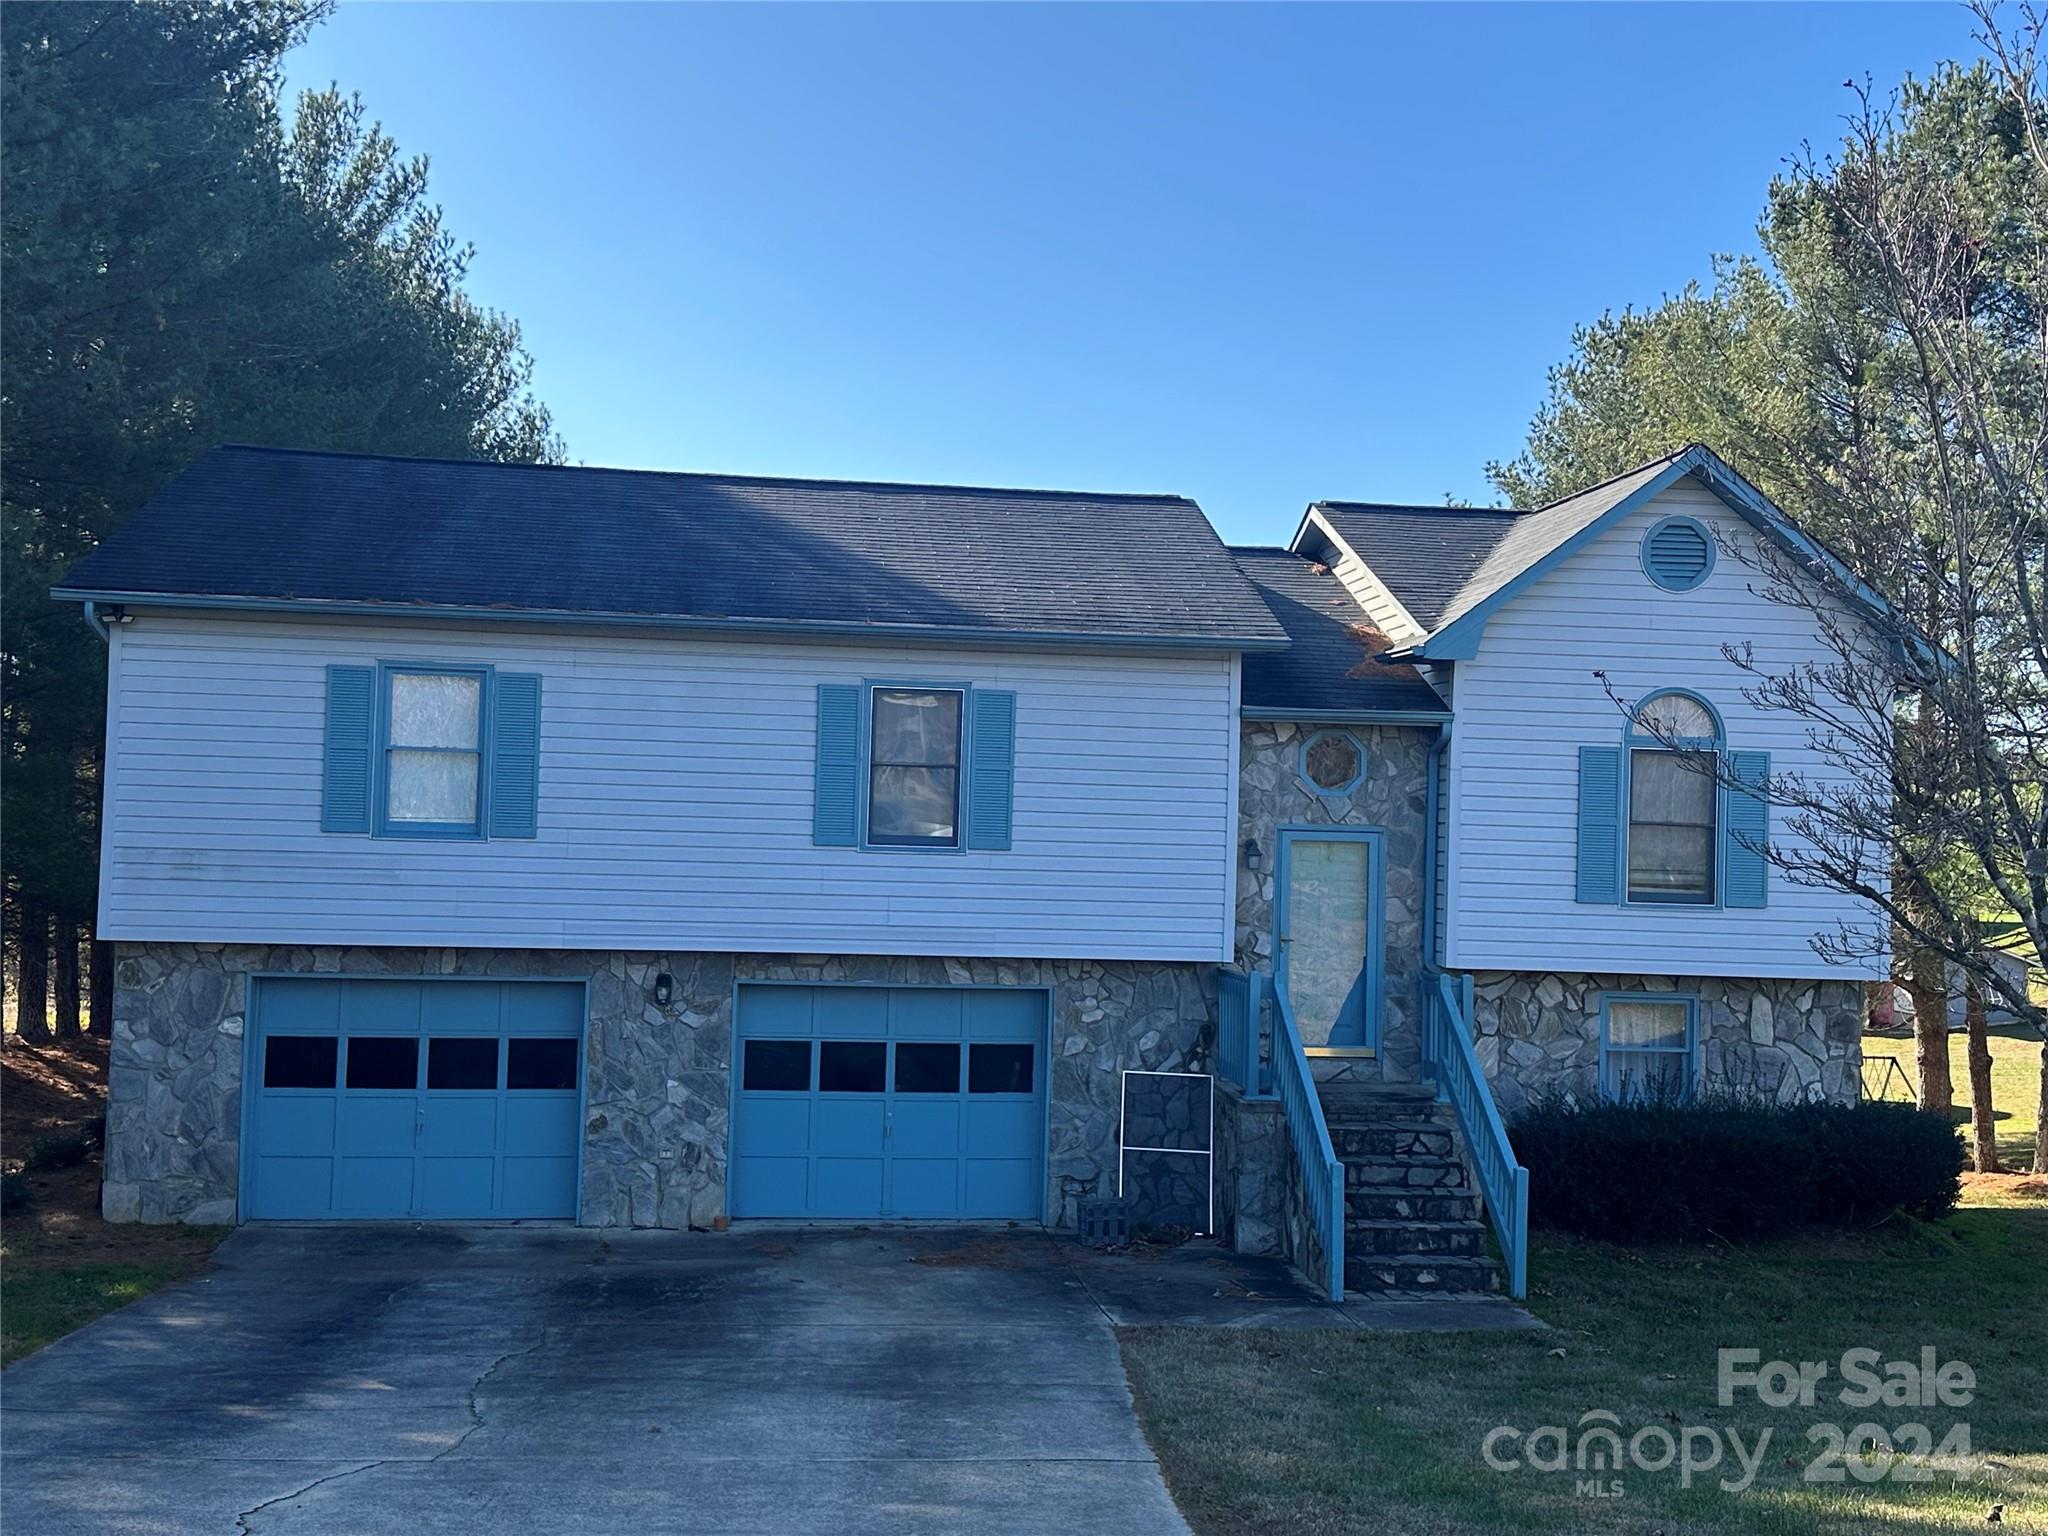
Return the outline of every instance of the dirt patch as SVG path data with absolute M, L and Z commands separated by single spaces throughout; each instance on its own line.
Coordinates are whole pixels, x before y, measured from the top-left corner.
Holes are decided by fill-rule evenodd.
M 2048 1177 L 2027 1173 L 2002 1173 L 1980 1174 L 1967 1172 L 1962 1175 L 1963 1203 L 1968 1204 L 1992 1204 L 2008 1202 L 2048 1203 Z
M 68 1133 L 91 1133 L 96 1141 L 85 1160 L 72 1166 L 22 1173 L 30 1197 L 27 1214 L 9 1219 L 4 1250 L 8 1267 L 19 1270 L 64 1270 L 92 1264 L 200 1261 L 219 1242 L 219 1230 L 179 1226 L 109 1225 L 99 1218 L 100 1152 L 97 1142 L 104 1120 L 109 1043 L 103 1037 L 35 1046 L 10 1035 L 0 1050 L 0 1163 L 10 1173 L 20 1171 L 31 1146 L 40 1138 Z
M 9 1169 L 18 1168 L 31 1140 L 54 1131 L 98 1128 L 103 1120 L 106 1093 L 108 1042 L 95 1038 L 64 1044 L 30 1045 L 10 1035 L 0 1053 L 0 1159 Z

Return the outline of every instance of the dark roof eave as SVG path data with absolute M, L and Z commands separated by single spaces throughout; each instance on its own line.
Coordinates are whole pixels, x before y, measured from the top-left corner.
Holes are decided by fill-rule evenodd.
M 1246 636 L 1002 629 L 989 627 L 821 621 L 424 604 L 104 590 L 56 587 L 49 592 L 52 600 L 222 611 L 325 614 L 352 617 L 449 619 L 763 634 L 852 636 L 1029 646 L 1265 652 L 1285 650 L 1292 643 L 1283 635 Z
M 1445 709 L 1390 707 L 1324 708 L 1291 708 L 1279 704 L 1244 705 L 1240 710 L 1240 718 L 1250 721 L 1290 721 L 1318 724 L 1405 724 L 1424 725 L 1450 723 L 1453 718 L 1452 711 Z

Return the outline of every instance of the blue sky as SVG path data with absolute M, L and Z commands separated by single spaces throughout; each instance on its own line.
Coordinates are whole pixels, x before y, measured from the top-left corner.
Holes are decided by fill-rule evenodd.
M 631 467 L 1189 493 L 1234 541 L 1281 541 L 1308 499 L 1491 500 L 1482 464 L 1515 451 L 1574 324 L 1706 276 L 1711 252 L 1750 249 L 1768 181 L 1801 141 L 1836 138 L 1851 74 L 1888 84 L 1974 50 L 1960 5 L 872 6 L 347 3 L 291 60 L 290 85 L 354 88 L 405 149 L 431 155 L 433 189 L 456 233 L 478 245 L 471 292 L 519 319 L 573 459 Z

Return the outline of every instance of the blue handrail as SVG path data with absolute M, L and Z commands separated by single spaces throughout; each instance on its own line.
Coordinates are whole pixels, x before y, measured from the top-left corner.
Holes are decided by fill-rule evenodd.
M 1527 1292 L 1529 1174 L 1516 1157 L 1471 1040 L 1469 979 L 1437 973 L 1424 1020 L 1424 1062 L 1438 1083 L 1440 1093 L 1452 1104 L 1476 1171 L 1489 1217 L 1508 1266 L 1510 1295 L 1521 1300 Z
M 1219 1028 L 1217 1050 L 1218 1076 L 1238 1088 L 1246 1099 L 1261 1100 L 1273 1098 L 1269 1075 L 1262 1059 L 1260 1032 L 1263 975 L 1227 966 L 1218 969 Z
M 1274 1084 L 1289 1127 L 1309 1230 L 1320 1253 L 1297 1256 L 1297 1260 L 1333 1301 L 1341 1300 L 1344 1292 L 1345 1179 L 1343 1167 L 1337 1159 L 1283 983 L 1276 980 L 1271 989 L 1275 1015 L 1272 1062 Z

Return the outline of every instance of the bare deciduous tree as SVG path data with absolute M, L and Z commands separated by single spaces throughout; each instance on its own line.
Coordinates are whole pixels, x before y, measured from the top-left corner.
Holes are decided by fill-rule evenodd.
M 1947 970 L 1937 996 L 1914 999 L 1946 1076 L 1949 977 L 2040 1031 L 2045 1010 L 1981 945 L 1981 924 L 1991 914 L 2016 917 L 2034 970 L 2048 971 L 2048 412 L 2048 106 L 2041 79 L 2044 16 L 2029 7 L 2004 31 L 1990 4 L 1978 6 L 1983 37 L 2027 147 L 1991 192 L 1970 180 L 1978 168 L 1942 161 L 1865 90 L 1837 156 L 1800 162 L 1782 189 L 1828 230 L 1859 322 L 1878 317 L 1886 344 L 1863 384 L 1886 392 L 1886 429 L 1856 442 L 1815 497 L 1840 537 L 1831 549 L 1797 538 L 1756 540 L 1731 548 L 1763 595 L 1801 610 L 1822 640 L 1822 659 L 1791 667 L 1744 644 L 1725 647 L 1755 705 L 1800 719 L 1821 769 L 1772 775 L 1769 860 L 1789 880 L 1861 896 L 1872 917 L 1814 938 L 1825 958 L 1863 960 L 1901 943 L 1939 958 Z M 2043 1114 L 2034 1167 L 2048 1171 L 2048 1113 Z M 1972 1095 L 1988 1116 L 1988 1064 Z M 2041 1079 L 2048 1112 L 2048 1042 Z

